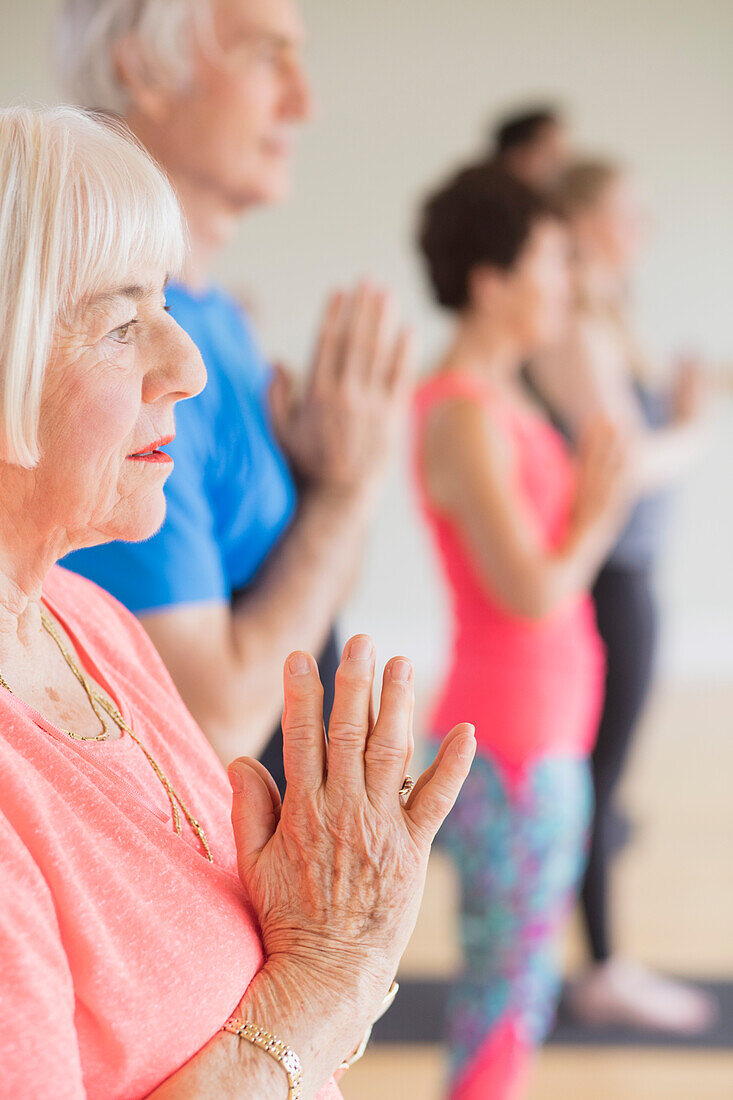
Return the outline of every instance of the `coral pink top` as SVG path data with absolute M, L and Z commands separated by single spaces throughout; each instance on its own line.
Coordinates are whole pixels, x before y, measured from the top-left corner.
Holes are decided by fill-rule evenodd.
M 419 387 L 416 397 L 416 464 L 423 509 L 436 543 L 451 598 L 453 633 L 449 671 L 432 717 L 431 730 L 441 736 L 458 721 L 469 720 L 476 724 L 478 744 L 516 777 L 527 764 L 548 753 L 586 754 L 594 741 L 603 693 L 604 655 L 589 595 L 574 596 L 544 620 L 531 619 L 504 608 L 479 574 L 460 529 L 429 502 L 422 477 L 419 451 L 426 417 L 442 401 L 458 397 L 479 402 L 494 429 L 505 437 L 511 450 L 517 509 L 522 509 L 547 552 L 561 543 L 568 525 L 575 484 L 574 468 L 562 437 L 537 413 L 515 407 L 487 381 L 468 373 L 451 372 L 434 375 Z
M 157 777 L 129 735 L 108 743 L 75 742 L 4 689 L 0 694 L 0 1094 L 18 1100 L 47 1096 L 57 1100 L 134 1100 L 148 1095 L 210 1040 L 233 1011 L 264 960 L 257 922 L 238 879 L 230 816 L 231 793 L 224 769 L 184 706 L 148 636 L 129 612 L 92 583 L 56 566 L 44 585 L 44 600 L 68 631 L 87 670 L 108 690 L 205 831 L 215 862 L 208 862 L 198 840 L 184 820 L 182 837 L 174 832 L 168 799 Z M 341 1094 L 330 1084 L 318 1096 L 334 1100 Z

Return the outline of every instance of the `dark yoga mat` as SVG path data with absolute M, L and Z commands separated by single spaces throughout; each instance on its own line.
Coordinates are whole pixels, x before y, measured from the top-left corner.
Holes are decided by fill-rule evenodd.
M 561 1004 L 556 1025 L 548 1041 L 553 1044 L 599 1046 L 665 1047 L 703 1049 L 733 1049 L 733 982 L 701 982 L 696 983 L 698 987 L 711 993 L 718 999 L 720 1010 L 718 1021 L 710 1030 L 701 1035 L 687 1038 L 651 1033 L 641 1033 L 628 1028 L 591 1029 L 581 1027 L 566 1015 Z M 374 1028 L 373 1041 L 379 1043 L 439 1043 L 443 1035 L 443 1021 L 449 986 L 449 982 L 434 980 L 405 980 L 400 982 L 400 992 L 389 1012 Z

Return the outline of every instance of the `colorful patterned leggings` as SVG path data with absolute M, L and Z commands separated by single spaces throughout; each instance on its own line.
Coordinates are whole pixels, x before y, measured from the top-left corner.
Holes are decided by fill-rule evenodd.
M 488 756 L 479 752 L 457 804 L 440 833 L 439 842 L 455 863 L 462 887 L 461 923 L 465 968 L 451 992 L 448 1011 L 448 1039 L 452 1068 L 451 1100 L 515 1100 L 522 1095 L 535 1048 L 544 1040 L 552 1021 L 560 982 L 555 956 L 558 938 L 582 874 L 593 794 L 586 760 L 564 756 L 544 757 L 528 766 L 517 781 L 509 784 L 503 771 Z

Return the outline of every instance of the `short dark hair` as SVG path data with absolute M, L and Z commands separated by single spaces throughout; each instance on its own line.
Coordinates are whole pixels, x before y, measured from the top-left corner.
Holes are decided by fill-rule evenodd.
M 514 178 L 498 166 L 485 162 L 467 167 L 457 173 L 428 198 L 423 208 L 419 229 L 419 246 L 426 262 L 430 281 L 436 301 L 445 308 L 458 311 L 469 303 L 469 275 L 476 266 L 483 265 L 510 270 L 518 258 L 536 222 L 548 218 L 558 219 L 560 215 L 550 200 Z
M 493 141 L 496 152 L 500 154 L 508 150 L 531 144 L 538 136 L 541 131 L 547 127 L 561 124 L 562 117 L 559 111 L 549 106 L 542 106 L 504 117 L 493 130 Z

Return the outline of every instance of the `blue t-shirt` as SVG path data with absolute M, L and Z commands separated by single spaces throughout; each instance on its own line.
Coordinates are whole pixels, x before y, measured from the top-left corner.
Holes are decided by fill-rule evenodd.
M 267 397 L 270 375 L 241 306 L 217 288 L 199 297 L 179 285 L 169 285 L 166 297 L 172 315 L 198 346 L 209 374 L 202 394 L 176 405 L 176 439 L 167 449 L 176 463 L 165 487 L 168 514 L 160 531 L 142 543 L 115 542 L 75 552 L 65 559 L 64 565 L 100 584 L 135 614 L 200 601 L 230 600 L 234 593 L 249 583 L 284 531 L 296 507 L 296 491 L 293 478 L 270 426 Z

